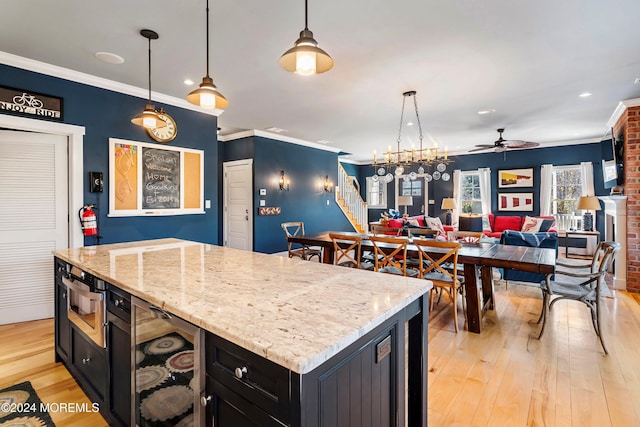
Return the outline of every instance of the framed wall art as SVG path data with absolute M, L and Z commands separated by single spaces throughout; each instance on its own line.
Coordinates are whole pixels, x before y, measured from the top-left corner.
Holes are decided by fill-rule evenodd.
M 498 196 L 498 211 L 533 211 L 533 193 L 499 193 Z
M 533 177 L 533 168 L 526 169 L 499 170 L 498 174 L 498 188 L 503 188 L 533 187 L 534 182 Z

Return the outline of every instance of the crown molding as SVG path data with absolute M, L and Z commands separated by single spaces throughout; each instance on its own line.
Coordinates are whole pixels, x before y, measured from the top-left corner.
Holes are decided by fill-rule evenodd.
M 0 51 L 0 63 L 14 67 L 71 81 L 116 92 L 138 97 L 146 100 L 148 96 L 148 89 L 141 88 L 107 79 L 65 68 Z M 220 116 L 224 110 L 216 109 L 203 109 L 192 104 L 184 99 L 175 97 L 152 91 L 152 99 L 157 102 L 209 115 Z
M 342 150 L 324 145 L 278 134 L 255 129 L 251 129 L 226 135 L 218 135 L 218 141 L 227 142 L 240 139 L 254 136 L 261 137 L 294 144 L 316 149 L 326 151 L 337 153 L 341 152 Z
M 628 108 L 640 106 L 640 98 L 634 98 L 619 102 L 617 106 L 612 115 L 606 125 L 610 128 L 615 125 L 626 110 Z

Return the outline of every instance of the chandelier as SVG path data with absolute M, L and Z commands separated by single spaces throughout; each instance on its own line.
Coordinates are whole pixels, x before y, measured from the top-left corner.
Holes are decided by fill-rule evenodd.
M 437 180 L 449 181 L 451 177 L 447 170 L 447 165 L 453 161 L 448 158 L 447 148 L 440 152 L 438 146 L 428 147 L 423 147 L 423 134 L 417 106 L 416 91 L 408 91 L 403 93 L 403 99 L 396 151 L 392 151 L 391 145 L 384 154 L 381 162 L 377 162 L 377 153 L 374 149 L 373 162 L 374 174 L 371 178 L 375 181 L 381 180 L 388 183 L 394 179 L 392 168 L 396 176 L 404 175 L 404 180 L 416 180 L 419 175 L 423 176 L 426 182 Z M 419 132 L 419 148 L 401 149 L 401 140 L 406 98 L 413 97 L 416 120 Z M 415 167 L 415 171 L 410 170 Z

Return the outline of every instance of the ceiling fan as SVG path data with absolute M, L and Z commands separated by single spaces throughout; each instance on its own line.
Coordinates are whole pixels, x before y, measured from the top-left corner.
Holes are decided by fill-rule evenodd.
M 515 149 L 530 148 L 539 146 L 539 143 L 535 142 L 526 141 L 520 140 L 507 140 L 503 138 L 502 134 L 505 129 L 503 128 L 497 129 L 499 135 L 499 139 L 492 144 L 478 144 L 475 149 L 469 150 L 469 152 L 473 152 L 491 149 L 494 149 L 494 152 L 503 152 L 508 149 Z

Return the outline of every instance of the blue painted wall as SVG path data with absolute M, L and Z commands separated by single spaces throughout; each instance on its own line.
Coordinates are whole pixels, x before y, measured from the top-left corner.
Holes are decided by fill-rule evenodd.
M 102 243 L 107 243 L 169 237 L 174 237 L 216 244 L 219 239 L 218 226 L 218 210 L 213 208 L 201 215 L 149 217 L 132 217 L 108 218 L 108 141 L 110 137 L 143 142 L 154 142 L 141 127 L 132 124 L 129 120 L 144 109 L 147 100 L 62 79 L 27 71 L 0 64 L 0 84 L 64 98 L 64 123 L 86 127 L 84 139 L 84 203 L 96 203 L 99 208 L 98 219 Z M 178 123 L 178 135 L 169 145 L 205 150 L 204 196 L 215 204 L 219 195 L 218 180 L 217 117 L 157 103 L 156 108 L 163 107 Z M 88 175 L 90 171 L 104 172 L 105 186 L 103 193 L 89 193 L 88 188 Z M 91 245 L 96 243 L 96 238 L 90 237 L 85 239 L 85 244 Z
M 334 192 L 328 193 L 323 190 L 324 179 L 327 174 L 334 187 L 337 180 L 337 170 L 338 154 L 262 137 L 253 136 L 223 143 L 224 149 L 223 160 L 228 161 L 253 158 L 254 178 L 254 251 L 268 253 L 287 251 L 287 246 L 280 223 L 291 221 L 303 221 L 305 225 L 305 232 L 310 233 L 329 230 L 344 231 L 353 231 L 352 227 L 336 203 Z M 257 216 L 260 199 L 266 200 L 266 206 L 281 208 L 281 214 L 276 216 Z M 278 182 L 281 170 L 285 170 L 285 176 L 290 182 L 290 191 L 280 191 Z M 259 189 L 267 189 L 267 196 L 260 196 Z
M 563 146 L 529 150 L 514 150 L 503 153 L 486 153 L 455 156 L 454 162 L 447 167 L 450 173 L 456 169 L 464 171 L 476 170 L 481 167 L 491 167 L 491 190 L 492 195 L 491 206 L 494 213 L 508 215 L 539 215 L 540 165 L 549 163 L 557 166 L 578 164 L 582 162 L 593 162 L 594 184 L 596 196 L 608 195 L 609 191 L 604 188 L 601 160 L 609 155 L 611 140 L 597 143 Z M 498 213 L 498 192 L 534 192 L 534 212 L 529 212 Z M 534 187 L 518 189 L 499 189 L 497 181 L 498 170 L 505 169 L 516 169 L 534 167 Z M 429 207 L 430 215 L 440 217 L 443 221 L 446 213 L 440 209 L 442 198 L 453 196 L 453 179 L 447 182 L 441 181 L 432 181 L 429 190 L 431 199 L 435 200 L 435 204 Z M 600 210 L 597 214 L 597 222 L 599 231 L 604 235 L 604 213 Z M 372 171 L 370 166 L 358 166 L 359 173 L 364 176 L 371 175 Z M 370 221 L 376 221 L 379 217 L 380 210 L 370 210 L 369 215 Z M 389 207 L 392 207 L 394 186 L 392 182 L 389 186 Z

